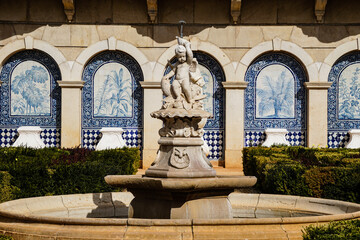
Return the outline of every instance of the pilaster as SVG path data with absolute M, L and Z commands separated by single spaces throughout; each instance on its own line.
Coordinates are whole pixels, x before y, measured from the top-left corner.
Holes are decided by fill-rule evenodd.
M 249 83 L 246 82 L 222 82 L 223 86 L 226 90 L 226 97 L 225 120 L 225 168 L 243 168 L 242 157 L 242 150 L 244 146 L 244 91 Z
M 328 123 L 327 118 L 328 104 L 327 106 L 328 90 L 332 83 L 330 82 L 306 82 L 304 84 L 308 91 L 307 98 L 308 98 L 307 105 L 307 147 L 327 147 L 327 127 Z
M 62 97 L 61 106 L 61 147 L 78 147 L 81 143 L 81 101 L 81 90 L 85 82 L 83 81 L 58 81 L 58 83 L 61 88 L 61 99 Z
M 150 167 L 152 162 L 155 160 L 159 146 L 158 141 L 160 137 L 157 131 L 162 128 L 162 121 L 151 117 L 150 113 L 157 110 L 161 108 L 163 95 L 161 89 L 160 82 L 144 81 L 140 83 L 143 89 L 144 96 L 143 121 L 144 125 L 143 136 L 143 153 L 142 168 L 146 169 Z

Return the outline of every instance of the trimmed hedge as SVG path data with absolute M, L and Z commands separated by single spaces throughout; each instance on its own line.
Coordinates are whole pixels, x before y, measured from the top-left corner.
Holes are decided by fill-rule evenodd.
M 8 236 L 0 234 L 0 240 L 12 240 L 14 239 L 10 236 Z
M 256 186 L 261 192 L 268 193 L 296 195 L 327 198 L 355 202 L 360 203 L 360 153 L 359 149 L 354 150 L 346 149 L 323 149 L 299 147 L 273 147 L 269 148 L 263 147 L 251 147 L 243 149 L 244 171 L 245 175 L 253 175 L 257 177 L 258 181 Z
M 349 220 L 347 221 L 331 222 L 330 224 L 318 226 L 314 226 L 312 225 L 305 228 L 303 232 L 303 240 L 341 240 L 339 239 L 348 240 L 360 240 L 360 220 Z
M 133 148 L 127 148 L 99 151 L 93 151 L 81 148 L 69 149 L 46 148 L 42 149 L 20 148 L 0 148 L 0 202 L 6 201 L 19 198 L 54 195 L 97 192 L 118 191 L 121 189 L 115 189 L 108 185 L 104 180 L 105 175 L 128 175 L 135 174 L 138 168 L 140 157 L 140 153 L 139 149 Z

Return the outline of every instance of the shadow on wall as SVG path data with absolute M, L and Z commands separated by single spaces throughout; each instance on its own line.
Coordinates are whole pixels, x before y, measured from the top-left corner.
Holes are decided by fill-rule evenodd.
M 44 25 L 32 24 L 6 23 L 0 23 L 0 46 L 24 37 L 23 35 L 30 35 L 37 39 L 44 40 L 55 46 L 88 46 L 98 41 L 114 36 L 120 40 L 126 41 L 125 35 L 129 34 L 134 41 L 144 45 L 144 47 L 149 47 L 148 44 L 152 45 L 151 41 L 144 40 L 143 36 L 160 44 L 174 41 L 174 36 L 179 36 L 179 28 L 178 24 L 157 24 L 129 25 L 125 26 L 105 25 L 97 26 L 92 29 L 88 26 L 79 25 L 55 24 Z M 234 36 L 234 42 L 242 41 L 253 42 L 253 46 L 265 40 L 271 40 L 272 38 L 279 37 L 285 40 L 290 37 L 290 41 L 296 43 L 301 46 L 309 44 L 313 44 L 322 43 L 330 43 L 337 42 L 349 37 L 353 37 L 360 34 L 360 25 L 356 26 L 352 25 L 330 25 L 301 25 L 285 26 L 279 25 L 273 26 L 265 25 L 260 28 L 257 26 L 237 26 L 241 30 L 232 31 L 232 25 L 214 24 L 187 24 L 183 32 L 184 36 L 195 36 L 204 41 L 208 41 L 212 42 L 213 38 L 223 38 L 218 35 L 224 35 L 228 39 Z M 84 36 L 80 36 L 82 44 L 79 44 L 71 40 L 73 34 L 71 27 L 83 32 Z M 315 37 L 317 41 L 313 39 L 309 43 L 303 42 L 308 40 Z M 291 27 L 298 28 L 296 34 Z M 243 46 L 236 44 L 236 47 L 249 47 Z M 255 33 L 259 36 L 249 35 Z M 68 37 L 63 35 L 68 33 Z M 244 33 L 241 29 L 245 29 Z M 59 40 L 58 36 L 62 36 Z M 227 47 L 235 47 L 231 45 Z
M 98 38 L 97 41 L 106 39 L 111 36 L 121 39 L 126 36 L 132 38 L 134 33 L 151 39 L 158 43 L 166 43 L 174 40 L 174 36 L 179 35 L 178 20 L 185 20 L 187 24 L 184 30 L 184 36 L 196 35 L 205 42 L 208 37 L 223 38 L 231 38 L 233 33 L 238 39 L 254 38 L 253 35 L 264 34 L 264 41 L 277 36 L 284 39 L 286 35 L 293 35 L 291 28 L 288 33 L 282 35 L 275 32 L 267 34 L 261 30 L 248 32 L 236 31 L 231 32 L 215 31 L 215 36 L 209 36 L 204 30 L 211 28 L 222 30 L 229 26 L 234 26 L 231 14 L 231 1 L 205 0 L 187 0 L 177 1 L 157 0 L 157 13 L 153 24 L 149 24 L 150 20 L 146 1 L 140 0 L 109 0 L 105 1 L 97 0 L 77 0 L 74 6 L 75 13 L 70 25 L 67 20 L 62 2 L 57 0 L 45 0 L 37 1 L 19 0 L 17 1 L 0 1 L 0 42 L 7 39 L 29 33 L 36 39 L 41 39 L 45 41 L 51 38 L 52 32 L 43 31 L 47 26 L 59 28 L 60 38 L 54 34 L 53 39 L 57 46 L 83 46 L 90 45 L 88 38 Z M 360 8 L 360 1 L 347 0 L 337 1 L 327 1 L 323 23 L 318 23 L 314 11 L 314 0 L 299 0 L 295 1 L 281 0 L 276 1 L 260 0 L 242 1 L 238 26 L 245 27 L 271 26 L 284 27 L 295 26 L 301 29 L 303 34 L 300 38 L 314 37 L 322 43 L 336 42 L 343 39 L 360 33 L 360 15 L 353 10 Z M 71 39 L 76 32 L 82 39 L 75 43 Z M 131 26 L 135 31 L 129 32 L 124 32 L 123 27 Z M 146 40 L 140 38 L 142 46 Z M 89 25 L 94 26 L 94 31 Z M 76 27 L 70 30 L 70 26 Z

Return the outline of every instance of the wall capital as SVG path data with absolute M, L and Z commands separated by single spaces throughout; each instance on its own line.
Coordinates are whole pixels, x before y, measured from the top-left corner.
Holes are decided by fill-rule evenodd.
M 80 88 L 80 89 L 84 86 L 85 82 L 86 81 L 57 81 L 57 82 L 61 88 Z
M 161 84 L 160 82 L 150 81 L 141 81 L 140 84 L 142 88 L 147 89 L 159 89 L 161 88 Z
M 326 90 L 331 87 L 332 83 L 333 82 L 305 82 L 304 85 L 307 89 L 325 90 Z
M 230 89 L 245 89 L 247 88 L 248 82 L 240 81 L 242 82 L 222 82 L 223 87 L 227 90 Z

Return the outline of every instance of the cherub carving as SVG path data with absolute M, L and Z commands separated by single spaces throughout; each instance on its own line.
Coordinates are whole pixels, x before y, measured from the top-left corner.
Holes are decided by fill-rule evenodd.
M 182 108 L 186 110 L 193 109 L 203 109 L 202 103 L 198 102 L 207 96 L 202 94 L 202 87 L 205 83 L 202 77 L 199 69 L 197 60 L 193 57 L 193 53 L 190 46 L 190 42 L 182 38 L 177 37 L 178 44 L 175 50 L 175 55 L 178 61 L 173 65 L 169 62 L 168 64 L 171 68 L 171 71 L 162 78 L 161 83 L 162 90 L 165 96 L 163 108 Z M 172 83 L 171 85 L 170 81 L 173 76 L 175 76 Z

